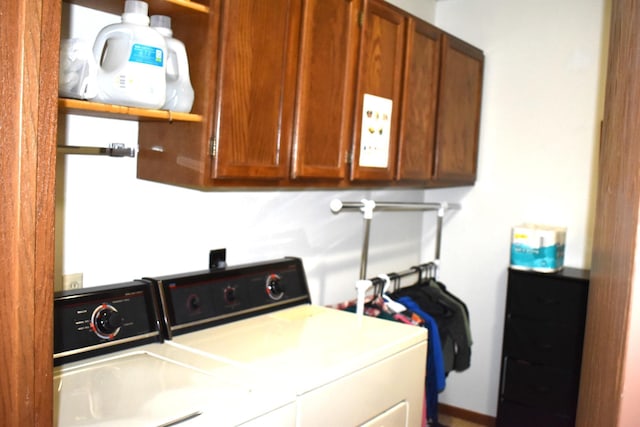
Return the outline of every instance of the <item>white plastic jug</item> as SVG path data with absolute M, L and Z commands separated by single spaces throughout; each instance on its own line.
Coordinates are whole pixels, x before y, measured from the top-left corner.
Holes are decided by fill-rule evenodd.
M 96 80 L 97 67 L 92 54 L 90 43 L 81 39 L 73 38 L 71 39 L 62 39 L 60 45 L 59 84 L 59 95 L 63 97 L 82 99 L 91 99 L 95 97 L 97 93 Z
M 185 46 L 180 40 L 173 38 L 173 34 L 171 26 L 171 17 L 163 15 L 151 15 L 150 22 L 151 27 L 158 31 L 165 38 L 167 45 L 166 74 L 166 97 L 164 106 L 161 108 L 173 111 L 187 113 L 191 111 L 194 99 L 194 91 L 190 81 L 188 57 Z
M 129 106 L 151 108 L 160 108 L 164 105 L 166 89 L 166 43 L 164 37 L 155 30 L 149 27 L 148 4 L 142 1 L 126 0 L 122 23 L 108 25 L 99 32 L 93 45 L 93 55 L 98 65 L 97 76 L 98 93 L 94 101 Z

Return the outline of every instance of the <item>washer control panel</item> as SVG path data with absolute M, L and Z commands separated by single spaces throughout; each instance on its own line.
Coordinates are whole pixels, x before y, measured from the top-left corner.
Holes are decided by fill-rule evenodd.
M 278 260 L 223 268 L 148 279 L 155 283 L 159 290 L 162 309 L 164 313 L 168 338 L 172 335 L 213 326 L 295 305 L 310 303 L 310 297 L 302 263 L 299 258 L 288 257 Z
M 54 362 L 59 363 L 91 356 L 121 349 L 126 346 L 137 345 L 143 342 L 161 341 L 159 326 L 158 306 L 151 283 L 144 281 L 130 282 L 56 293 L 54 300 Z

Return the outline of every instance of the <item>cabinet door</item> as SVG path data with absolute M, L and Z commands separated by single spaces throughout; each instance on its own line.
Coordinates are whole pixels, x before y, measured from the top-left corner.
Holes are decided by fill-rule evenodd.
M 367 0 L 363 14 L 363 22 L 358 77 L 358 86 L 356 102 L 354 160 L 351 176 L 354 180 L 381 180 L 389 181 L 394 178 L 396 161 L 398 122 L 400 114 L 400 100 L 403 72 L 403 63 L 407 14 L 382 0 Z
M 435 180 L 446 181 L 458 184 L 473 184 L 476 178 L 480 114 L 484 57 L 482 51 L 445 33 L 443 37 L 441 72 L 436 138 Z
M 412 18 L 409 22 L 407 36 L 406 65 L 403 92 L 403 99 L 402 116 L 400 122 L 398 166 L 397 179 L 403 181 L 409 180 L 426 182 L 432 178 L 434 167 L 434 150 L 436 115 L 436 110 L 438 102 L 438 83 L 440 67 L 440 55 L 441 31 L 426 22 Z
M 292 178 L 325 178 L 342 179 L 346 177 L 347 158 L 351 143 L 353 123 L 355 72 L 359 30 L 358 23 L 358 13 L 360 9 L 361 0 L 306 0 L 303 5 L 296 102 L 293 138 L 293 157 Z
M 299 20 L 300 0 L 223 0 L 221 10 L 218 73 L 213 135 L 213 178 L 284 178 L 288 177 L 295 81 L 298 28 L 294 27 Z
M 193 122 L 173 121 L 167 122 L 139 120 L 139 149 L 137 157 L 137 174 L 139 178 L 171 184 L 199 187 L 211 186 L 211 155 L 209 147 L 212 125 L 215 82 L 216 56 L 218 41 L 219 3 L 211 0 L 211 13 L 189 12 L 176 8 L 171 14 L 174 37 L 184 42 L 189 60 L 190 77 L 195 93 L 194 105 L 192 112 L 203 116 L 203 122 Z

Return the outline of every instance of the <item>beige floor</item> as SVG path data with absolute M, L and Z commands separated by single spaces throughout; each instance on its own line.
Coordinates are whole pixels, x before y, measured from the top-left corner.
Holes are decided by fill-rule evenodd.
M 440 413 L 438 416 L 439 423 L 445 426 L 450 427 L 486 427 L 481 424 L 476 423 L 452 417 L 448 415 Z

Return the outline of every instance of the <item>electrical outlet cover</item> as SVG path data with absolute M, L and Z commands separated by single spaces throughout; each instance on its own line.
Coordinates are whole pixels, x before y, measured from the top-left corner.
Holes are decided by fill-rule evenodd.
M 63 282 L 62 284 L 63 290 L 67 290 L 80 289 L 83 287 L 83 273 L 75 273 L 63 275 Z

